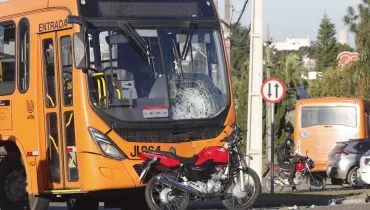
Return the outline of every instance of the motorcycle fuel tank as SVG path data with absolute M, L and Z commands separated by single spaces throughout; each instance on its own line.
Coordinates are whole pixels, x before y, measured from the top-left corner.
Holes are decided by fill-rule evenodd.
M 229 160 L 229 152 L 226 148 L 218 146 L 210 146 L 212 147 L 207 147 L 202 150 L 198 155 L 198 159 L 196 163 L 194 164 L 197 166 L 202 164 L 208 160 L 213 160 L 213 162 L 218 163 L 222 163 L 227 164 Z
M 301 163 L 297 163 L 295 167 L 296 171 L 303 171 L 305 168 L 305 164 L 300 162 Z

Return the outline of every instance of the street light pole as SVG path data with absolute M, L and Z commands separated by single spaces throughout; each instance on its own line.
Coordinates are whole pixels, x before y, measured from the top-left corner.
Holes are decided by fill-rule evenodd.
M 250 49 L 251 55 L 250 55 L 249 78 L 248 105 L 248 115 L 247 122 L 248 120 L 247 141 L 247 154 L 254 156 L 253 160 L 248 159 L 249 161 L 249 166 L 257 172 L 258 176 L 262 179 L 262 143 L 263 145 L 262 136 L 263 135 L 262 128 L 262 106 L 263 108 L 262 97 L 260 91 L 262 85 L 263 75 L 263 42 L 262 38 L 263 32 L 263 0 L 252 0 L 251 34 L 250 41 Z

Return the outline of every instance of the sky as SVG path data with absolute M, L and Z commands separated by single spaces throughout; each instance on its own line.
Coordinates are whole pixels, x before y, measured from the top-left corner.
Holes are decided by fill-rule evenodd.
M 270 29 L 270 34 L 274 41 L 284 41 L 286 37 L 291 37 L 304 38 L 309 37 L 311 41 L 315 41 L 320 22 L 325 12 L 336 26 L 337 34 L 338 34 L 340 30 L 344 30 L 348 29 L 343 22 L 343 17 L 346 13 L 348 6 L 355 6 L 362 1 L 360 0 L 264 0 L 264 15 L 263 19 L 264 23 L 264 38 L 266 35 L 266 26 L 268 25 Z M 245 0 L 230 0 L 234 8 L 234 12 L 232 12 L 232 21 L 236 21 L 239 15 Z M 248 3 L 247 11 L 245 12 L 241 21 L 243 25 L 248 25 L 250 21 L 251 0 Z M 354 39 L 353 35 L 349 35 L 349 44 L 354 47 Z M 223 8 L 224 0 L 219 0 L 220 9 Z M 222 16 L 224 11 L 219 11 Z

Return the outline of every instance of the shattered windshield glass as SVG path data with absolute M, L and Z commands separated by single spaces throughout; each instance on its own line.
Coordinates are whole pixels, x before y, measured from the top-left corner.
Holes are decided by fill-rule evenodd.
M 134 39 L 138 37 L 142 40 L 133 41 L 125 32 L 118 28 L 113 30 L 91 30 L 89 33 L 90 55 L 91 70 L 89 70 L 89 88 L 92 104 L 112 116 L 121 120 L 130 121 L 201 119 L 215 117 L 226 108 L 229 101 L 229 90 L 223 51 L 219 32 L 214 29 L 194 29 L 190 28 L 178 29 L 135 29 Z

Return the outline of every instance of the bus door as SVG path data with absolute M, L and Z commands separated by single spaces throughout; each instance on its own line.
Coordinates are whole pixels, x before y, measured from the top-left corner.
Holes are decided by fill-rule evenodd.
M 72 33 L 69 29 L 40 35 L 42 57 L 44 93 L 44 105 L 46 152 L 48 188 L 51 190 L 60 189 L 76 189 L 80 188 L 75 134 L 75 125 L 73 93 L 72 48 Z

